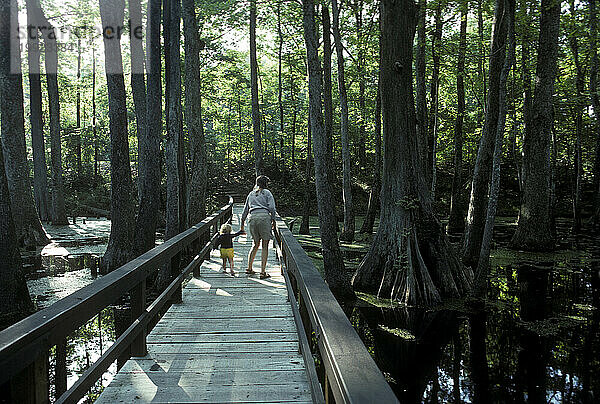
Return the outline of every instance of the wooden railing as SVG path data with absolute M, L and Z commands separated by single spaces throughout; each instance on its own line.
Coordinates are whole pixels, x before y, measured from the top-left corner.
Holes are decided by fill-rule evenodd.
M 87 322 L 103 309 L 112 304 L 124 295 L 129 294 L 131 307 L 131 324 L 99 359 L 88 368 L 72 387 L 57 399 L 56 403 L 77 403 L 121 354 L 130 351 L 131 356 L 144 356 L 146 352 L 146 337 L 149 326 L 156 323 L 157 316 L 165 311 L 169 302 L 181 302 L 181 284 L 191 271 L 199 276 L 199 266 L 208 257 L 220 225 L 231 219 L 233 201 L 231 197 L 228 204 L 201 222 L 67 297 L 11 326 L 0 332 L 0 385 L 15 379 L 26 379 L 27 401 L 38 403 L 48 402 L 48 353 L 51 347 L 64 344 L 65 338 Z M 146 278 L 167 263 L 171 264 L 171 274 L 175 267 L 178 274 L 169 285 L 150 305 L 146 306 Z M 190 253 L 194 258 L 179 272 L 182 253 Z M 57 367 L 57 372 L 61 371 L 66 378 L 66 372 Z
M 311 260 L 281 218 L 277 217 L 275 236 L 278 243 L 277 249 L 283 265 L 283 272 L 286 282 L 300 336 L 300 347 L 306 363 L 314 362 L 316 356 L 324 369 L 321 376 L 317 376 L 317 372 L 309 366 L 309 377 L 311 381 L 311 390 L 314 402 L 359 403 L 398 403 L 397 399 L 384 377 Z

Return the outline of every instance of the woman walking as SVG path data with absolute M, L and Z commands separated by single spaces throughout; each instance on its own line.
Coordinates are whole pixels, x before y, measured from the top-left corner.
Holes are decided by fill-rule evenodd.
M 242 216 L 240 231 L 244 231 L 245 221 L 248 216 L 249 231 L 253 239 L 254 244 L 249 253 L 248 260 L 248 267 L 245 273 L 250 274 L 256 273 L 252 268 L 258 249 L 262 241 L 261 264 L 260 280 L 271 277 L 266 271 L 269 243 L 272 237 L 271 229 L 275 224 L 275 217 L 276 213 L 274 197 L 268 189 L 269 177 L 262 175 L 256 178 L 256 184 L 253 190 L 248 194 Z

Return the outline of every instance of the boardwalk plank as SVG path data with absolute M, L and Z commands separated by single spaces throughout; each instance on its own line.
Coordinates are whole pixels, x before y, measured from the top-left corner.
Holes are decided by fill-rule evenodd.
M 253 242 L 246 236 L 239 236 L 234 245 L 236 274 L 232 276 L 221 271 L 221 262 L 217 251 L 213 251 L 211 259 L 202 264 L 199 278 L 192 278 L 183 289 L 183 303 L 172 305 L 147 337 L 148 354 L 143 357 L 130 358 L 99 398 L 98 403 L 164 402 L 197 403 L 308 403 L 312 400 L 304 362 L 299 350 L 298 335 L 280 266 L 271 248 L 267 271 L 272 277 L 265 280 L 259 279 L 258 274 L 249 276 L 244 273 L 248 252 Z M 239 228 L 240 204 L 234 207 L 233 229 Z M 253 268 L 258 272 L 260 252 Z

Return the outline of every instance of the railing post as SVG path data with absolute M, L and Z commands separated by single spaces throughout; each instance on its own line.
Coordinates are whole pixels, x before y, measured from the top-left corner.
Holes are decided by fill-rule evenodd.
M 55 382 L 55 397 L 58 399 L 67 389 L 67 371 L 66 366 L 67 344 L 67 336 L 56 345 L 56 359 Z
M 181 253 L 177 253 L 170 261 L 170 266 L 171 280 L 178 276 L 180 271 Z M 170 299 L 171 303 L 182 303 L 182 289 L 180 283 Z
M 192 256 L 195 257 L 200 251 L 202 247 L 201 242 L 200 243 L 202 236 L 201 234 L 197 239 L 192 242 L 192 252 L 193 250 Z M 201 265 L 196 265 L 196 266 L 193 270 L 193 276 L 197 278 L 200 277 L 200 269 Z
M 134 288 L 130 291 L 131 311 L 131 322 L 135 321 L 146 309 L 146 280 L 144 279 Z M 146 328 L 144 328 L 140 334 L 133 340 L 131 347 L 131 356 L 145 356 L 147 352 L 146 341 Z

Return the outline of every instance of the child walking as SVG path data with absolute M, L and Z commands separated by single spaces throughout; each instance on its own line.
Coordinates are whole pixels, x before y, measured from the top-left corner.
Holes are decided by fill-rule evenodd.
M 223 266 L 222 268 L 223 272 L 227 272 L 226 267 L 227 259 L 230 264 L 230 274 L 234 275 L 234 259 L 233 238 L 246 233 L 241 230 L 231 235 L 232 227 L 230 224 L 223 224 L 220 229 L 219 233 L 220 233 L 215 245 L 214 249 L 220 248 L 220 255 L 223 261 Z

